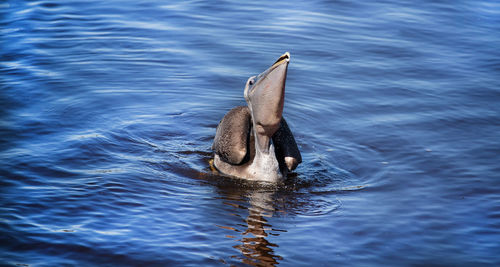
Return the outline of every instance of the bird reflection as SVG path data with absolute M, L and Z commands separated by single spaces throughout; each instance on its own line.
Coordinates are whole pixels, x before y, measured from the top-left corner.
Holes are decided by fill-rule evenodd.
M 233 206 L 248 210 L 248 215 L 245 220 L 246 225 L 239 225 L 247 228 L 245 230 L 239 231 L 232 227 L 219 227 L 226 229 L 231 229 L 239 233 L 242 237 L 238 240 L 240 244 L 233 246 L 242 253 L 231 258 L 240 259 L 245 264 L 257 266 L 274 266 L 278 264 L 278 260 L 282 260 L 282 256 L 276 255 L 273 248 L 278 247 L 278 245 L 268 241 L 268 235 L 280 235 L 271 226 L 266 218 L 272 217 L 275 211 L 273 204 L 273 200 L 274 192 L 265 192 L 247 192 L 244 196 L 248 197 L 248 203 L 251 205 L 247 208 L 241 205 L 236 205 L 233 203 L 224 203 Z M 242 201 L 242 195 L 236 196 L 234 191 L 232 195 L 227 198 L 233 200 L 238 199 Z M 226 235 L 227 237 L 236 238 L 233 236 Z
M 209 181 L 213 181 L 216 185 L 221 198 L 225 200 L 224 204 L 230 206 L 233 211 L 231 214 L 241 220 L 242 216 L 238 213 L 242 211 L 249 212 L 242 224 L 230 225 L 228 226 L 216 225 L 220 228 L 227 230 L 233 231 L 232 235 L 225 234 L 225 237 L 237 240 L 239 244 L 232 246 L 242 253 L 230 257 L 233 259 L 240 260 L 242 263 L 255 266 L 276 266 L 283 258 L 275 253 L 274 248 L 279 247 L 278 245 L 269 241 L 269 235 L 274 236 L 279 236 L 284 230 L 273 228 L 268 221 L 276 212 L 283 212 L 287 201 L 282 197 L 278 197 L 279 188 L 276 185 L 269 187 L 265 185 L 239 179 L 230 179 L 220 175 L 213 166 L 213 162 L 209 158 L 210 171 L 203 173 L 198 173 L 198 178 Z
M 242 252 L 244 257 L 241 262 L 248 264 L 259 266 L 274 266 L 279 263 L 277 260 L 282 258 L 274 253 L 273 247 L 279 247 L 275 244 L 270 242 L 265 238 L 269 235 L 265 231 L 271 231 L 271 225 L 267 223 L 266 217 L 272 217 L 274 210 L 272 204 L 272 192 L 255 192 L 250 194 L 249 201 L 250 204 L 248 217 L 246 218 L 247 228 L 242 234 L 241 245 L 233 246 Z

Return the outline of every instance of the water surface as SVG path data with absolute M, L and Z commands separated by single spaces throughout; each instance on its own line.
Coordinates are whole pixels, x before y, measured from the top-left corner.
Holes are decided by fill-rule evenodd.
M 75 266 L 264 265 L 302 266 L 319 265 L 387 266 L 422 265 L 475 266 L 500 265 L 500 49 L 500 3 L 493 1 L 365 1 L 356 4 L 349 1 L 255 1 L 243 4 L 237 1 L 6 1 L 0 2 L 0 204 L 0 262 L 5 265 L 52 266 L 71 265 Z M 285 51 L 291 52 L 284 113 L 302 152 L 303 162 L 283 185 L 265 186 L 219 176 L 210 170 L 211 146 L 217 123 L 233 106 L 244 105 L 243 86 L 248 77 L 262 72 Z

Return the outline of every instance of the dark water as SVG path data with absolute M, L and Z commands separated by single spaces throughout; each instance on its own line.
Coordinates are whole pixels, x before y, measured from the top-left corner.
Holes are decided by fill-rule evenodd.
M 379 265 L 500 265 L 500 3 L 496 1 L 358 1 L 254 1 L 244 4 L 234 1 L 15 1 L 0 1 L 0 105 L 0 204 L 0 263 L 8 265 L 51 266 L 134 265 L 138 266 L 199 265 Z M 261 186 L 218 176 L 210 171 L 211 145 L 219 119 L 232 107 L 242 104 L 245 79 L 266 69 L 284 51 L 291 51 L 284 113 L 302 151 L 303 163 L 282 186 Z

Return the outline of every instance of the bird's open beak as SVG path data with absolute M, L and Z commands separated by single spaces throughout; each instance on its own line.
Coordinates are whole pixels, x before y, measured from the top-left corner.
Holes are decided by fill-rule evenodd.
M 270 67 L 267 70 L 255 77 L 251 77 L 247 83 L 244 94 L 246 100 L 251 111 L 254 125 L 257 134 L 266 136 L 270 138 L 275 133 L 279 127 L 282 116 L 284 103 L 285 87 L 288 64 L 290 60 L 290 54 L 287 52 L 279 57 L 277 61 Z

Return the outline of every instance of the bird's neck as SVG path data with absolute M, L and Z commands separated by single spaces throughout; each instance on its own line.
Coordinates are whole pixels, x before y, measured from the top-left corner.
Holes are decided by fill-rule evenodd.
M 260 134 L 257 129 L 252 117 L 253 128 L 252 129 L 255 139 L 255 155 L 252 163 L 250 168 L 254 175 L 259 177 L 260 180 L 274 182 L 282 178 L 283 177 L 279 169 L 279 165 L 275 155 L 274 147 L 271 142 L 271 137 L 266 135 Z

